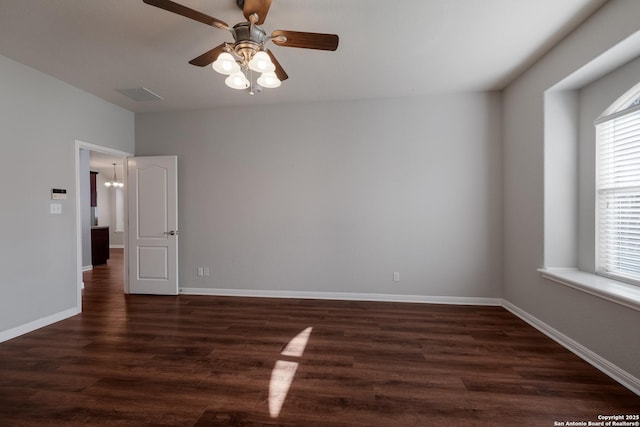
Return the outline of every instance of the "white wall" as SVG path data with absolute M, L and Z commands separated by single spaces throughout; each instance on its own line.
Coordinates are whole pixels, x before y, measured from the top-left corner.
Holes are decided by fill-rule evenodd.
M 640 1 L 617 0 L 609 2 L 585 23 L 507 88 L 503 98 L 504 149 L 504 296 L 508 301 L 636 377 L 640 378 L 640 343 L 637 326 L 640 320 L 639 312 L 544 279 L 536 270 L 543 265 L 544 233 L 544 181 L 544 91 L 606 51 L 639 29 L 637 17 L 640 13 Z
M 124 198 L 124 189 L 112 189 L 109 195 L 109 205 L 110 213 L 109 211 L 110 219 L 109 217 L 110 225 L 110 245 L 113 247 L 123 247 L 124 243 L 124 234 L 123 230 L 124 224 L 124 216 L 123 212 Z M 117 209 L 118 203 L 116 199 L 119 192 L 120 193 L 121 201 L 120 200 L 121 218 L 121 229 L 118 231 L 117 224 L 117 218 L 118 214 Z
M 410 99 L 325 103 L 174 113 L 153 113 L 136 115 L 136 155 L 179 155 L 180 287 L 185 288 L 408 295 L 466 297 L 500 297 L 502 262 L 500 94 L 448 94 Z M 211 277 L 196 277 L 197 266 L 211 267 Z M 401 272 L 401 282 L 393 283 L 393 271 Z
M 112 188 L 107 188 L 104 184 L 113 178 L 113 172 L 108 172 L 104 170 L 97 174 L 97 178 L 98 216 L 98 226 L 109 226 L 109 242 L 110 246 L 116 246 L 120 247 L 124 245 L 122 231 L 117 231 L 116 222 L 116 193 L 123 190 Z M 123 174 L 120 167 L 120 170 L 117 174 L 117 179 L 122 180 Z
M 5 225 L 0 243 L 0 340 L 11 336 L 17 329 L 78 308 L 76 281 L 77 264 L 76 229 L 75 141 L 80 140 L 133 153 L 134 141 L 134 114 L 0 55 L 0 157 L 4 159 L 0 171 L 0 180 L 8 184 L 4 188 L 0 213 L 0 223 Z M 49 215 L 50 188 L 65 188 L 68 192 L 68 199 L 62 202 L 62 215 Z
M 108 176 L 101 172 L 96 175 L 97 217 L 97 224 L 100 226 L 107 226 L 111 227 L 112 220 L 111 213 L 112 208 L 111 204 L 112 194 L 111 196 L 112 189 L 105 186 L 105 182 L 111 179 L 112 175 Z
M 80 185 L 79 189 L 80 193 L 81 208 L 81 232 L 82 258 L 82 267 L 87 269 L 92 266 L 91 235 L 91 188 L 89 175 L 90 171 L 90 151 L 81 148 L 80 152 L 79 163 Z

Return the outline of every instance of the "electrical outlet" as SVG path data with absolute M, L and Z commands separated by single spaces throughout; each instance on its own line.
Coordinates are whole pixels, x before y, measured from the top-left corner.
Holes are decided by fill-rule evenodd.
M 210 275 L 210 271 L 209 267 L 204 267 L 203 270 L 203 274 L 208 277 Z
M 200 277 L 204 276 L 204 268 L 202 267 L 198 267 L 197 270 L 197 276 Z
M 50 206 L 50 214 L 58 214 L 56 215 L 62 214 L 62 204 L 58 203 L 51 203 Z
M 393 275 L 393 281 L 396 282 L 400 282 L 400 273 L 398 272 L 394 272 Z

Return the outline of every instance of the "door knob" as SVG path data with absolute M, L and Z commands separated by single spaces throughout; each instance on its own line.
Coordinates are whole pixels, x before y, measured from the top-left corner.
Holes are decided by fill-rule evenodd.
M 176 230 L 171 230 L 167 232 L 164 232 L 164 234 L 174 236 L 174 235 L 178 235 L 180 233 Z

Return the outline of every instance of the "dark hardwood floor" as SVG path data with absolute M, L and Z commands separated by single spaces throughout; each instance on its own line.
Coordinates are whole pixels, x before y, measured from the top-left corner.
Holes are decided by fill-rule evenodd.
M 0 426 L 225 426 L 260 425 L 310 426 L 553 426 L 555 421 L 598 421 L 598 415 L 639 414 L 640 398 L 500 307 L 184 296 L 179 297 L 122 295 L 122 252 L 115 250 L 108 264 L 85 274 L 84 309 L 83 314 L 0 344 Z M 306 345 L 295 337 L 312 327 Z

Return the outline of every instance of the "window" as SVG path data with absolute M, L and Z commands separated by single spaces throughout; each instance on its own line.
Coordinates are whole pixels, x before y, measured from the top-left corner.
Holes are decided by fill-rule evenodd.
M 634 98 L 633 102 L 627 103 L 621 110 L 600 119 L 596 123 L 597 145 L 597 238 L 596 272 L 600 275 L 630 283 L 640 285 L 640 98 Z
M 615 218 L 624 210 L 610 199 L 626 200 L 617 193 L 627 191 L 614 179 L 599 179 L 598 172 L 609 178 L 605 173 L 605 162 L 615 165 L 611 171 L 621 170 L 618 156 L 604 158 L 605 149 L 600 150 L 598 144 L 611 143 L 609 148 L 615 152 L 618 148 L 612 141 L 622 136 L 620 124 L 629 119 L 638 126 L 640 119 L 636 113 L 640 110 L 640 58 L 637 46 L 640 36 L 639 30 L 637 36 L 631 37 L 548 88 L 544 93 L 544 233 L 543 266 L 538 270 L 545 279 L 636 310 L 640 310 L 640 276 L 637 263 L 640 257 L 640 201 L 638 196 L 636 205 L 630 204 L 634 220 Z M 618 47 L 633 55 L 625 65 L 621 66 L 615 57 Z M 628 244 L 619 237 L 630 237 L 632 244 Z M 640 157 L 640 150 L 635 159 L 630 155 L 631 164 Z M 640 161 L 631 170 L 640 171 Z M 630 267 L 627 253 L 631 254 L 631 264 L 636 266 Z M 603 162 L 598 159 L 601 150 L 603 154 Z M 626 227 L 614 228 L 625 222 Z

